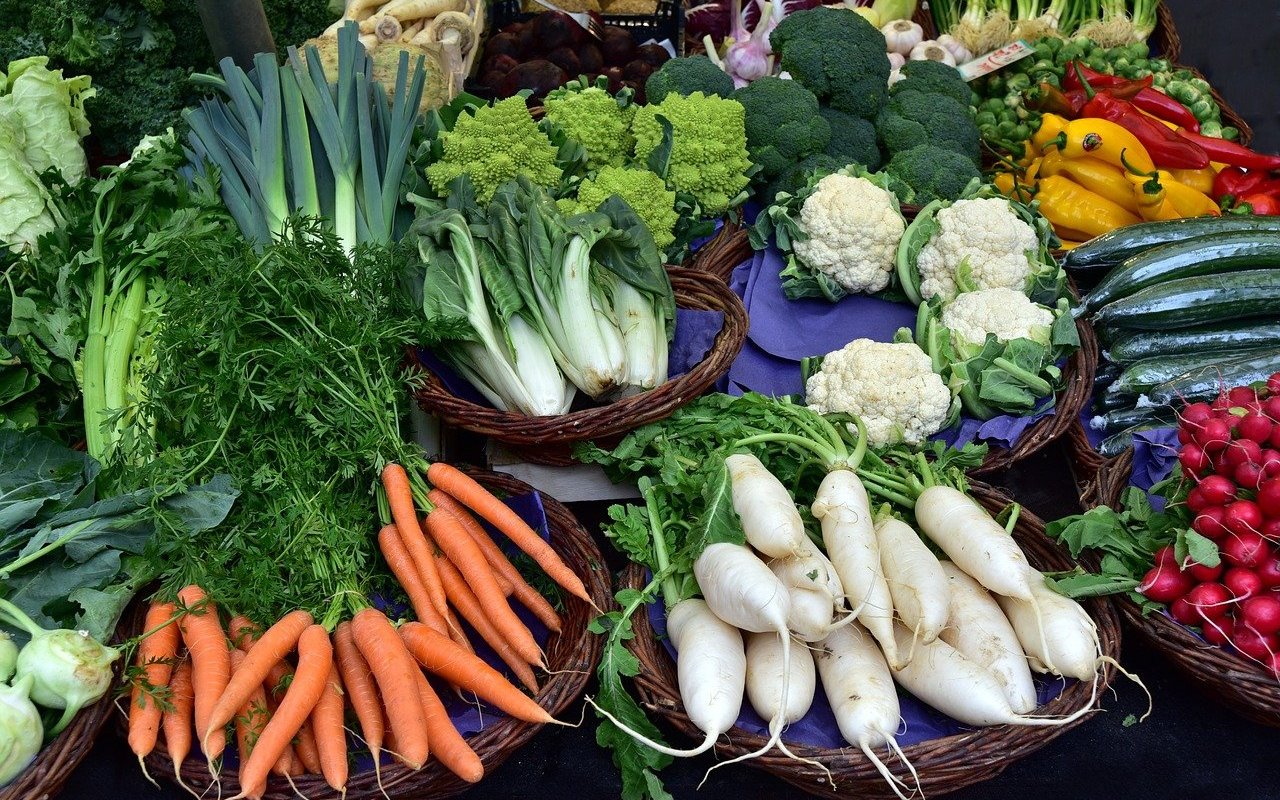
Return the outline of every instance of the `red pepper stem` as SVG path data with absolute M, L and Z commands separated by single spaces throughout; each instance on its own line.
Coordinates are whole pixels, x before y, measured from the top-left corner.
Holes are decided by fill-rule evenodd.
M 1095 91 L 1084 74 L 1079 61 L 1073 61 L 1072 66 L 1086 93 L 1087 99 L 1093 99 L 1097 95 Z

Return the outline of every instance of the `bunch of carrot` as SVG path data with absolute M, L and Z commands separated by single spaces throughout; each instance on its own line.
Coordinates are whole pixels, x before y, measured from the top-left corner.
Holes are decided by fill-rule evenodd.
M 462 472 L 443 464 L 432 464 L 427 476 L 436 487 L 418 504 L 407 472 L 393 463 L 381 475 L 392 519 L 377 536 L 385 559 L 409 597 L 417 620 L 396 627 L 381 610 L 365 608 L 330 632 L 303 609 L 289 612 L 264 631 L 244 617 L 231 617 L 225 629 L 215 605 L 195 584 L 178 591 L 178 603 L 153 602 L 147 613 L 136 662 L 129 711 L 129 745 L 140 761 L 153 751 L 163 730 L 167 752 L 181 783 L 180 766 L 193 749 L 193 729 L 210 768 L 226 747 L 228 725 L 233 724 L 241 760 L 238 798 L 261 798 L 269 775 L 320 774 L 333 789 L 343 791 L 349 777 L 344 712 L 350 706 L 376 766 L 384 750 L 411 769 L 420 769 L 431 754 L 462 779 L 476 783 L 484 774 L 482 762 L 452 724 L 425 671 L 520 720 L 542 724 L 556 721 L 538 704 L 475 654 L 452 612 L 457 611 L 533 693 L 538 689 L 532 666 L 547 666 L 532 634 L 511 609 L 506 597 L 514 597 L 554 632 L 561 622 L 550 604 L 528 584 L 471 514 L 475 512 L 509 537 L 566 590 L 591 603 L 584 585 L 546 542 L 503 503 Z M 426 506 L 425 533 L 417 518 L 416 505 Z

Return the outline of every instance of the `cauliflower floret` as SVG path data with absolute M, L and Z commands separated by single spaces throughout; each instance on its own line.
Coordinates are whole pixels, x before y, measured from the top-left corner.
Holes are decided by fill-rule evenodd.
M 919 252 L 917 266 L 921 279 L 921 295 L 927 299 L 935 297 L 952 298 L 958 293 L 957 276 L 963 270 L 966 281 L 975 289 L 1004 287 L 1025 292 L 1027 282 L 1033 271 L 1033 265 L 1028 255 L 1038 250 L 1038 239 L 1035 230 L 1017 215 L 1004 198 L 976 198 L 961 200 L 937 212 L 936 218 L 939 228 Z
M 795 255 L 809 268 L 826 275 L 850 293 L 874 293 L 887 287 L 895 267 L 896 251 L 906 226 L 891 193 L 864 178 L 834 173 L 821 179 L 803 204 L 800 214 L 800 223 L 808 238 L 794 243 Z
M 953 345 L 959 350 L 966 344 L 982 348 L 988 334 L 994 334 L 1001 343 L 1021 338 L 1029 339 L 1044 344 L 1048 344 L 1055 317 L 1053 310 L 1033 302 L 1021 292 L 1013 289 L 998 287 L 959 294 L 941 309 L 941 322 L 951 333 Z
M 810 408 L 821 413 L 848 413 L 859 417 L 867 427 L 869 444 L 878 447 L 904 442 L 913 446 L 919 446 L 931 435 L 942 429 L 950 415 L 952 396 L 940 376 L 933 372 L 931 358 L 914 343 L 884 343 L 866 339 L 858 339 L 823 358 L 821 370 L 809 378 L 806 387 L 806 398 Z

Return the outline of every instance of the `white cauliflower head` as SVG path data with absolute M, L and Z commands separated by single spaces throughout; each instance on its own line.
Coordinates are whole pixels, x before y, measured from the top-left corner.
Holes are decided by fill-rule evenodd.
M 808 238 L 794 243 L 794 253 L 804 265 L 826 276 L 850 293 L 874 293 L 886 287 L 895 268 L 896 251 L 906 226 L 892 194 L 864 178 L 834 173 L 821 179 L 810 196 L 805 199 L 800 212 L 800 224 Z
M 938 229 L 920 251 L 917 260 L 921 296 L 927 299 L 935 297 L 952 298 L 958 293 L 957 276 L 962 270 L 973 289 L 1008 288 L 1025 292 L 1034 268 L 1031 256 L 1038 250 L 1039 241 L 1035 230 L 1015 213 L 1005 198 L 976 198 L 960 200 L 936 213 Z
M 959 350 L 966 344 L 980 347 L 985 343 L 987 334 L 994 334 L 1001 343 L 1021 338 L 1029 339 L 1044 344 L 1049 342 L 1055 315 L 1051 309 L 1033 302 L 1020 291 L 1014 289 L 998 287 L 960 294 L 941 308 L 941 322 L 951 333 L 953 345 Z
M 806 387 L 806 399 L 810 408 L 821 413 L 848 413 L 859 417 L 867 427 L 869 444 L 878 447 L 904 442 L 916 447 L 944 427 L 950 415 L 952 396 L 942 379 L 933 371 L 930 357 L 914 343 L 886 343 L 858 338 L 841 349 L 825 356 L 820 370 L 809 378 Z

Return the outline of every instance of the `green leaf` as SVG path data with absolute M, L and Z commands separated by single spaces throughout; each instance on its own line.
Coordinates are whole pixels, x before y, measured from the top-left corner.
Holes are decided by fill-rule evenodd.
M 1189 557 L 1196 563 L 1210 568 L 1220 566 L 1221 560 L 1218 546 L 1214 541 L 1190 529 L 1185 532 L 1183 538 Z
M 85 454 L 73 451 L 37 432 L 20 432 L 0 429 L 0 513 L 0 532 L 9 532 L 30 521 L 43 511 L 46 515 L 54 513 L 70 501 L 95 478 L 99 470 L 98 464 Z
M 723 458 L 712 458 L 700 476 L 703 487 L 702 498 L 704 511 L 690 537 L 689 562 L 694 561 L 708 545 L 719 543 L 745 544 L 745 537 L 740 520 L 733 506 L 732 483 Z
M 666 180 L 673 149 L 673 128 L 671 122 L 661 114 L 656 114 L 655 119 L 661 127 L 662 133 L 662 140 L 649 154 L 646 163 L 647 169 Z

